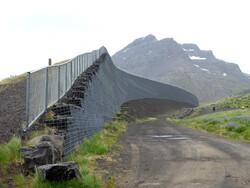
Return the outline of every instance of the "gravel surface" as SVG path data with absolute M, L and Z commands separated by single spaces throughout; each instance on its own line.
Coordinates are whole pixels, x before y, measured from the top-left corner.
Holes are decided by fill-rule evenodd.
M 108 160 L 103 159 L 101 166 L 104 175 L 106 170 L 106 178 L 114 177 L 119 187 L 145 187 L 152 188 L 150 187 L 162 188 L 169 187 L 177 188 L 188 187 L 192 188 L 209 187 L 213 188 L 216 187 L 239 187 L 241 188 L 250 187 L 250 144 L 248 143 L 227 139 L 191 129 L 191 128 L 176 124 L 166 120 L 167 115 L 157 116 L 155 121 L 147 121 L 140 123 L 131 124 L 128 128 L 127 132 L 120 137 L 119 142 L 122 147 L 116 150 L 116 155 L 111 156 Z
M 10 84 L 4 85 L 0 85 L 0 143 L 3 143 L 9 141 L 13 135 L 21 135 L 22 131 L 21 128 L 22 124 L 24 124 L 25 120 L 25 112 L 26 90 L 26 80 L 25 78 L 21 78 L 17 80 Z

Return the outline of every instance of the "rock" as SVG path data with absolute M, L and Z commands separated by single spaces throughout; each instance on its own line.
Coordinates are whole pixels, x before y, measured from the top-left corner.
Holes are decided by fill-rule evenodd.
M 37 171 L 40 177 L 42 177 L 42 179 L 52 181 L 58 181 L 69 180 L 73 178 L 78 178 L 79 180 L 82 176 L 79 170 L 79 168 L 78 163 L 77 163 L 73 161 L 69 161 L 71 162 L 67 162 L 58 164 L 54 164 L 39 166 L 37 169 Z
M 39 143 L 40 141 L 40 143 L 45 141 L 50 142 L 54 145 L 54 147 L 58 149 L 60 153 L 61 156 L 63 156 L 64 147 L 63 146 L 64 142 L 64 138 L 63 136 L 55 135 L 42 135 L 40 138 Z
M 38 145 L 28 146 L 21 147 L 19 151 L 21 156 L 24 158 L 25 162 L 25 163 L 29 169 L 34 169 L 35 166 L 39 166 L 49 164 L 53 164 L 61 160 L 61 158 L 60 151 L 50 142 L 45 141 L 43 142 L 36 144 Z
M 42 142 L 51 142 L 54 146 L 55 147 L 60 151 L 60 155 L 63 156 L 63 152 L 64 148 L 63 146 L 64 142 L 64 137 L 59 135 L 41 135 L 43 136 L 39 136 L 32 139 L 26 144 L 29 145 L 35 145 Z

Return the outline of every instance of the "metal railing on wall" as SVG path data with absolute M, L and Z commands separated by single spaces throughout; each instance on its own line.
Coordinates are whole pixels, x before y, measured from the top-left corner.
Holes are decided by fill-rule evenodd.
M 26 104 L 26 132 L 34 122 L 45 112 L 47 108 L 51 106 L 61 98 L 70 88 L 79 75 L 87 69 L 95 61 L 99 58 L 102 53 L 107 53 L 106 47 L 102 47 L 98 50 L 95 50 L 90 53 L 86 53 L 81 55 L 79 55 L 63 64 L 50 66 L 34 71 L 27 73 Z

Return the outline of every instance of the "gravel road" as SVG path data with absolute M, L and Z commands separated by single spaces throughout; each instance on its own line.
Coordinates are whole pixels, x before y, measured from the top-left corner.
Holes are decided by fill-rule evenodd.
M 197 188 L 210 187 L 223 187 L 227 188 L 234 187 L 250 187 L 250 144 L 218 137 L 204 132 L 199 132 L 190 128 L 167 121 L 164 116 L 160 116 L 156 121 L 149 121 L 129 126 L 127 133 L 121 136 L 120 141 L 124 148 L 120 156 L 121 160 L 118 164 L 113 166 L 116 172 L 117 181 L 120 187 L 132 188 L 135 187 L 162 187 L 164 188 L 169 187 L 173 188 L 178 187 L 182 188 L 193 187 Z

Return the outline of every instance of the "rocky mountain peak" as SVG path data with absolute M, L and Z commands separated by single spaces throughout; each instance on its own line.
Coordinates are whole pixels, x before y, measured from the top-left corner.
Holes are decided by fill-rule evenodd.
M 203 50 L 198 47 L 198 45 L 190 43 L 179 44 L 172 38 L 166 38 L 158 41 L 154 35 L 150 34 L 150 35 L 136 39 L 121 50 L 114 54 L 112 58 L 116 66 L 128 72 L 144 77 L 182 88 L 193 93 L 198 97 L 200 101 L 210 101 L 236 93 L 246 89 L 250 88 L 250 79 L 246 75 L 242 73 L 238 65 L 220 60 L 216 58 L 211 50 Z
M 145 37 L 142 37 L 135 40 L 126 47 L 128 48 L 133 47 L 137 47 L 142 45 L 146 45 L 153 42 L 157 42 L 158 41 L 154 35 L 151 34 Z
M 142 40 L 149 42 L 157 41 L 156 37 L 154 35 L 151 34 L 147 35 L 147 36 L 142 38 Z
M 195 60 L 193 59 L 200 60 L 204 60 L 208 59 L 213 60 L 211 59 L 216 59 L 216 58 L 211 50 L 200 50 L 200 49 L 196 44 L 186 43 L 181 45 L 184 51 L 189 57 L 190 59 Z
M 182 46 L 184 51 L 198 51 L 201 49 L 195 44 L 189 43 L 185 43 L 180 46 Z

